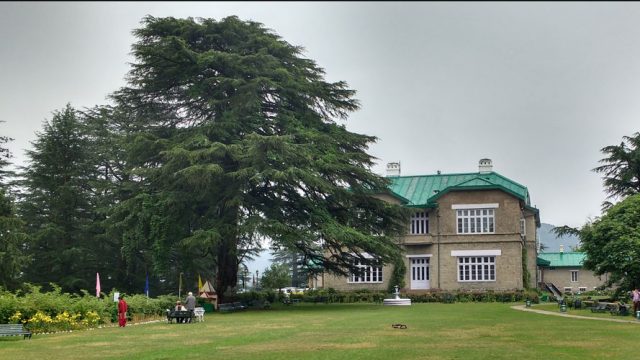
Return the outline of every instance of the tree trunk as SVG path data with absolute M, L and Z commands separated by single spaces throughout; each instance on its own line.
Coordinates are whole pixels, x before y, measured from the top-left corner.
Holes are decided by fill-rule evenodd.
M 237 283 L 237 242 L 235 236 L 228 236 L 223 240 L 218 249 L 217 258 L 218 270 L 216 274 L 217 291 L 219 303 L 225 303 L 225 298 L 231 288 L 235 287 Z

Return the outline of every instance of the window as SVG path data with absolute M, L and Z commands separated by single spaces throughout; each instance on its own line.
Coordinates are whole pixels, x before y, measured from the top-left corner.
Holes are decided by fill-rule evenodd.
M 355 262 L 355 266 L 361 270 L 357 273 L 352 273 L 349 278 L 349 282 L 354 283 L 382 283 L 382 266 L 376 265 L 367 264 L 363 264 L 363 260 L 357 259 Z
M 578 282 L 578 271 L 576 270 L 571 270 L 571 282 Z
M 495 233 L 495 227 L 494 225 L 495 221 L 494 209 L 488 209 L 460 209 L 456 210 L 457 216 L 457 233 L 460 234 L 489 233 Z
M 567 294 L 572 294 L 572 287 L 564 287 L 564 293 Z
M 410 232 L 411 235 L 417 235 L 426 234 L 429 232 L 428 213 L 425 211 L 420 211 L 413 213 L 411 217 Z
M 523 238 L 526 236 L 526 222 L 525 218 L 521 218 L 520 221 L 520 233 Z
M 496 281 L 495 266 L 495 256 L 472 256 L 470 257 L 458 257 L 458 281 L 462 282 L 471 281 Z
M 585 292 L 587 291 L 587 287 L 580 287 L 577 289 L 581 292 Z

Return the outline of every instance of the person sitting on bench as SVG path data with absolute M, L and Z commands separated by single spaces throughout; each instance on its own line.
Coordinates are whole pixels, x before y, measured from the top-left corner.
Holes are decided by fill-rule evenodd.
M 182 304 L 180 300 L 178 300 L 174 309 L 176 311 L 186 311 L 186 309 Z M 186 320 L 182 318 L 176 318 L 176 322 L 178 323 L 182 323 Z

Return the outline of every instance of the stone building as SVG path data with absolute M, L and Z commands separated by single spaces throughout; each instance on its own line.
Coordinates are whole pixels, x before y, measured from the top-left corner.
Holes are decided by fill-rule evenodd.
M 403 292 L 424 292 L 432 289 L 451 290 L 513 290 L 536 286 L 536 233 L 540 223 L 539 210 L 531 206 L 529 193 L 526 187 L 493 171 L 491 159 L 480 159 L 479 171 L 471 173 L 400 176 L 400 163 L 390 163 L 387 167 L 387 176 L 391 182 L 387 193 L 376 195 L 384 200 L 408 207 L 412 212 L 406 235 L 400 239 L 405 252 L 404 259 L 407 270 Z M 386 290 L 393 269 L 391 265 L 379 266 L 366 266 L 362 275 L 345 277 L 323 274 L 323 287 L 341 290 L 374 289 Z
M 596 288 L 604 286 L 608 278 L 608 274 L 597 276 L 590 270 L 584 269 L 583 264 L 586 254 L 581 252 L 564 252 L 562 246 L 559 252 L 547 252 L 538 254 L 539 280 L 542 288 L 550 287 L 551 288 L 555 287 L 560 293 L 570 294 L 595 290 Z

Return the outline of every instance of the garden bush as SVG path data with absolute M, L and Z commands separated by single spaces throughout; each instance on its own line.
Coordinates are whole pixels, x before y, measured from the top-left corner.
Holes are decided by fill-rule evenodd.
M 58 285 L 50 284 L 53 290 L 48 292 L 42 292 L 40 286 L 25 284 L 25 290 L 12 293 L 0 289 L 0 323 L 21 323 L 34 333 L 74 330 L 94 327 L 116 321 L 116 303 L 113 299 L 114 291 L 102 298 L 98 298 L 84 291 L 80 294 L 63 293 Z M 171 308 L 176 300 L 176 296 L 162 296 L 154 299 L 148 298 L 143 295 L 130 295 L 125 298 L 129 306 L 129 319 L 139 320 L 157 317 L 163 315 L 166 308 Z

